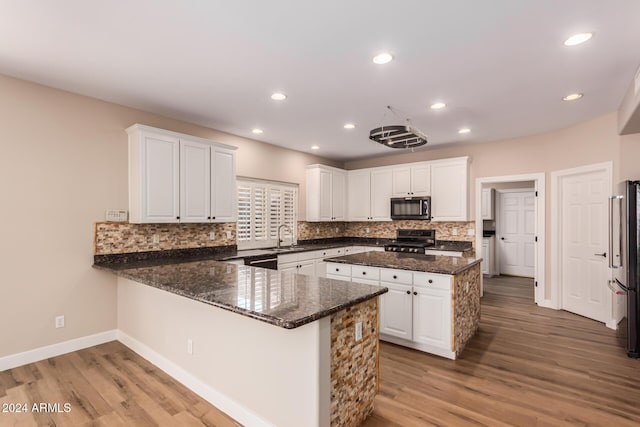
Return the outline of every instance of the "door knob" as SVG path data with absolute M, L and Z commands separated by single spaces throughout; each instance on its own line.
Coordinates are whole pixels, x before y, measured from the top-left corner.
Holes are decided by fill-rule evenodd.
M 606 252 L 605 252 L 598 254 L 593 254 L 596 256 L 606 257 Z
M 499 238 L 502 240 L 505 240 L 505 238 L 503 237 Z

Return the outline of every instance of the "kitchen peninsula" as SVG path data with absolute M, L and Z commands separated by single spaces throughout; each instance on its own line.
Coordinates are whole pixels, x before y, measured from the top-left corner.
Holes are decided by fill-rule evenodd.
M 120 340 L 227 413 L 246 413 L 246 419 L 237 420 L 248 425 L 309 426 L 351 426 L 361 423 L 372 411 L 378 380 L 378 296 L 388 291 L 385 287 L 361 284 L 238 265 L 210 260 L 170 263 L 155 261 L 148 265 L 124 268 L 112 265 L 95 265 L 118 275 L 118 327 Z
M 480 318 L 480 266 L 481 258 L 399 253 L 395 252 L 366 252 L 327 259 L 327 277 L 387 287 L 390 291 L 380 298 L 380 339 L 386 341 L 428 352 L 455 360 L 477 330 Z

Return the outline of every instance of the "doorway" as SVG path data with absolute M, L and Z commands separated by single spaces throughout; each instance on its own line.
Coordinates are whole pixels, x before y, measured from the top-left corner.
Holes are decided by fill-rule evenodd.
M 545 173 L 539 173 L 529 174 L 476 178 L 476 202 L 475 206 L 476 212 L 476 251 L 478 256 L 485 258 L 482 252 L 485 225 L 483 219 L 481 202 L 483 189 L 488 189 L 502 186 L 502 190 L 524 188 L 528 191 L 533 191 L 534 196 L 533 205 L 533 212 L 530 212 L 530 223 L 533 223 L 534 231 L 534 245 L 526 249 L 533 253 L 533 269 L 534 300 L 537 305 L 550 307 L 550 300 L 545 299 Z M 493 221 L 494 230 L 499 220 Z M 492 222 L 487 222 L 487 228 L 491 228 Z M 496 271 L 501 271 L 501 267 L 496 265 Z M 533 184 L 529 190 L 529 183 Z
M 602 322 L 612 329 L 616 327 L 612 306 L 612 296 L 607 286 L 610 275 L 608 264 L 608 221 L 608 203 L 612 187 L 612 163 L 606 162 L 552 173 L 552 198 L 553 202 L 552 217 L 552 286 L 555 303 L 558 308 Z

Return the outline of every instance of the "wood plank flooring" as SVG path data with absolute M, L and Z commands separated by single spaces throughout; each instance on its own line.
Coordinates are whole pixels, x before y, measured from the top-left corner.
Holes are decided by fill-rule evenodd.
M 0 412 L 0 421 L 0 426 L 133 426 L 235 426 L 239 424 L 157 368 L 115 340 L 109 343 L 1 372 L 0 377 L 0 411 L 4 404 L 27 403 L 29 412 Z M 53 408 L 55 412 L 32 412 L 32 403 L 59 403 L 59 408 Z M 64 413 L 63 403 L 70 403 L 70 412 Z
M 616 341 L 615 333 L 599 323 L 570 313 L 537 307 L 533 302 L 533 285 L 530 279 L 500 277 L 485 281 L 480 329 L 458 360 L 452 361 L 390 344 L 380 343 L 381 371 L 380 394 L 376 397 L 374 414 L 366 420 L 363 427 L 398 426 L 568 426 L 640 426 L 640 361 L 629 359 Z M 0 426 L 236 426 L 234 421 L 121 344 L 112 342 L 0 373 L 0 404 L 26 402 L 71 403 L 71 413 L 0 413 Z
M 381 344 L 381 392 L 376 398 L 374 414 L 364 423 L 364 427 L 393 426 L 563 426 L 567 425 L 592 426 L 640 426 L 640 361 L 628 358 L 616 339 L 615 332 L 599 323 L 570 313 L 536 307 L 533 301 L 533 283 L 531 279 L 500 277 L 485 280 L 485 294 L 481 303 L 482 315 L 479 332 L 471 341 L 458 360 L 452 361 L 385 343 Z

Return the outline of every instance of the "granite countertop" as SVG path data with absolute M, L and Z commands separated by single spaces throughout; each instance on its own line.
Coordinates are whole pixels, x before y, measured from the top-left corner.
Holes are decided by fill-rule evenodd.
M 388 291 L 386 287 L 368 285 L 296 274 L 292 273 L 237 265 L 210 260 L 166 263 L 155 260 L 156 265 L 131 267 L 127 268 L 119 265 L 94 264 L 94 267 L 112 272 L 119 276 L 259 320 L 287 329 L 292 329 L 317 320 L 364 301 L 371 299 Z
M 406 270 L 454 275 L 462 272 L 476 264 L 481 262 L 483 258 L 467 257 L 457 257 L 433 255 L 410 254 L 393 252 L 379 252 L 372 251 L 361 253 L 324 259 L 328 262 L 332 262 L 375 267 Z

